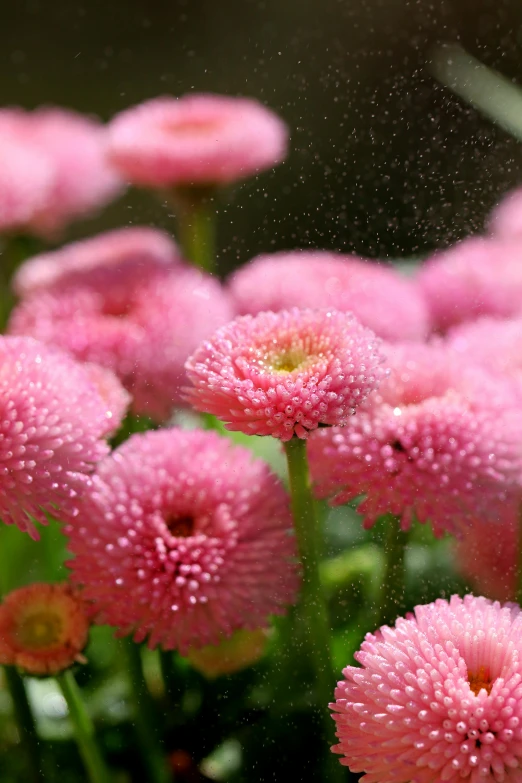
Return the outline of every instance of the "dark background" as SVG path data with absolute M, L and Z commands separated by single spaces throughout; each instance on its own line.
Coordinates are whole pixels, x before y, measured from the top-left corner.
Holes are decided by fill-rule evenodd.
M 522 180 L 521 146 L 434 81 L 427 68 L 434 43 L 458 41 L 478 58 L 511 78 L 522 80 L 522 3 L 518 0 L 418 0 L 151 0 L 18 0 L 14 3 L 0 0 L 0 103 L 31 107 L 44 103 L 61 104 L 108 118 L 115 112 L 134 103 L 164 93 L 180 94 L 193 90 L 255 96 L 280 113 L 292 128 L 292 154 L 285 165 L 232 191 L 219 227 L 224 266 L 242 262 L 258 251 L 299 246 L 338 248 L 373 257 L 419 256 L 482 227 L 485 215 L 500 194 Z M 132 222 L 173 226 L 167 210 L 147 194 L 131 193 L 98 219 L 75 229 L 77 234 Z

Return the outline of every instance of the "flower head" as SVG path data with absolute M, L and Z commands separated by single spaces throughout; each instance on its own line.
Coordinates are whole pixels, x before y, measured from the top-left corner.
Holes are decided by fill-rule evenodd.
M 41 290 L 60 282 L 90 280 L 96 271 L 100 278 L 100 284 L 102 287 L 109 268 L 109 275 L 113 275 L 116 268 L 125 274 L 125 265 L 138 263 L 145 268 L 149 263 L 170 265 L 179 261 L 176 245 L 167 234 L 158 229 L 147 227 L 130 227 L 106 232 L 90 238 L 71 243 L 55 250 L 34 256 L 21 265 L 13 277 L 12 286 L 19 297 L 26 297 L 37 290 Z
M 426 299 L 434 327 L 440 331 L 446 331 L 451 326 L 483 316 L 508 317 L 522 312 L 522 244 L 517 237 L 481 238 L 472 237 L 461 242 L 454 247 L 431 258 L 421 268 L 417 277 L 419 287 Z
M 379 348 L 379 340 L 358 322 L 352 314 L 328 310 L 292 310 L 276 313 L 268 312 L 238 318 L 217 331 L 211 339 L 203 343 L 187 361 L 186 370 L 194 388 L 187 390 L 186 396 L 196 409 L 213 414 L 224 421 L 228 429 L 259 435 L 271 435 L 285 441 L 296 435 L 302 439 L 320 425 L 344 424 L 370 392 L 374 390 L 385 373 Z
M 0 341 L 0 519 L 7 524 L 14 524 L 37 539 L 35 521 L 46 524 L 46 513 L 69 518 L 76 514 L 79 493 L 89 484 L 89 476 L 95 465 L 109 450 L 103 438 L 114 429 L 117 415 L 114 405 L 101 394 L 89 371 L 68 356 L 28 338 L 2 337 Z
M 217 643 L 239 628 L 255 629 L 265 624 L 269 615 L 284 613 L 284 607 L 295 599 L 298 582 L 288 500 L 284 487 L 263 462 L 251 458 L 251 453 L 210 432 L 169 429 L 133 436 L 101 464 L 94 480 L 96 490 L 84 498 L 80 523 L 69 526 L 69 547 L 75 556 L 70 565 L 74 582 L 84 585 L 84 597 L 92 603 L 96 621 L 116 626 L 122 635 L 133 633 L 137 642 L 148 637 L 151 648 L 159 644 L 165 649 L 179 649 L 182 655 L 191 648 Z
M 359 509 L 368 528 L 382 515 L 389 512 L 400 517 L 406 529 L 415 517 L 421 522 L 430 522 L 438 535 L 445 530 L 456 533 L 478 517 L 489 522 L 499 522 L 503 504 L 520 490 L 522 459 L 522 417 L 517 396 L 509 383 L 492 377 L 443 347 L 412 344 L 388 349 L 391 372 L 376 394 L 370 397 L 347 427 L 320 431 L 311 438 L 308 450 L 311 472 L 317 495 L 331 498 L 336 505 L 363 496 Z
M 424 339 L 429 331 L 427 307 L 415 284 L 392 268 L 351 256 L 324 251 L 291 251 L 258 256 L 234 273 L 229 281 L 229 287 L 240 314 L 254 314 L 266 310 L 279 311 L 293 307 L 306 308 L 320 308 L 327 307 L 341 311 L 351 311 L 363 325 L 369 327 L 379 336 L 392 341 Z
M 497 319 L 489 317 L 484 317 L 472 322 L 462 324 L 450 330 L 446 338 L 446 344 L 454 351 L 484 367 L 490 372 L 512 378 L 522 391 L 522 316 L 509 319 Z
M 66 584 L 36 583 L 9 593 L 0 606 L 0 664 L 5 665 L 14 665 L 33 675 L 54 675 L 68 668 L 76 662 L 83 662 L 82 651 L 88 642 L 89 623 L 83 602 L 77 592 Z
M 361 668 L 349 666 L 342 671 L 345 679 L 338 684 L 332 706 L 339 742 L 332 750 L 342 755 L 341 763 L 355 772 L 362 772 L 363 783 L 423 783 L 491 780 L 499 783 L 518 782 L 522 765 L 522 617 L 518 606 L 508 606 L 467 595 L 416 607 L 414 614 L 398 619 L 393 629 L 385 626 L 374 634 L 368 634 L 356 656 Z
M 138 255 L 123 257 L 120 263 L 86 267 L 80 272 L 59 278 L 43 290 L 37 289 L 14 309 L 9 324 L 10 334 L 29 334 L 48 344 L 59 346 L 81 360 L 96 363 L 113 370 L 133 397 L 133 411 L 160 420 L 168 418 L 174 406 L 181 402 L 181 388 L 186 381 L 184 363 L 189 355 L 203 339 L 233 316 L 228 297 L 218 282 L 208 275 L 181 264 L 171 265 Z
M 152 187 L 165 187 L 185 185 L 214 185 L 230 183 L 271 167 L 282 161 L 286 154 L 288 133 L 286 126 L 275 114 L 256 101 L 249 99 L 206 94 L 191 94 L 178 99 L 170 97 L 157 98 L 127 110 L 116 116 L 109 127 L 109 154 L 114 164 L 125 178 L 134 183 Z

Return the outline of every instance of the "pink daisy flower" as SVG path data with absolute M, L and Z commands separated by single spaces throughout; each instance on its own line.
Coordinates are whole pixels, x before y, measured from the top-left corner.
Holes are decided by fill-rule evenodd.
M 446 344 L 453 350 L 465 357 L 481 365 L 489 371 L 513 378 L 518 386 L 522 391 L 522 316 L 510 319 L 496 319 L 489 317 L 484 317 L 476 321 L 465 323 L 452 329 L 447 335 Z
M 186 399 L 198 410 L 214 414 L 223 421 L 228 429 L 259 435 L 271 435 L 284 441 L 296 436 L 306 439 L 310 431 L 321 425 L 345 424 L 357 407 L 378 384 L 385 375 L 378 339 L 358 322 L 352 314 L 326 310 L 293 310 L 276 313 L 264 312 L 254 316 L 242 316 L 218 330 L 212 338 L 204 342 L 187 361 L 186 370 L 194 388 L 186 390 Z
M 121 258 L 121 263 L 87 268 L 80 274 L 63 278 L 42 290 L 37 289 L 14 309 L 9 324 L 9 333 L 31 335 L 48 344 L 56 345 L 68 351 L 79 360 L 93 362 L 113 370 L 133 397 L 133 411 L 162 421 L 169 416 L 174 406 L 181 402 L 181 388 L 186 382 L 184 364 L 191 351 L 206 337 L 233 317 L 229 299 L 217 281 L 197 270 L 180 265 L 170 266 L 163 261 L 152 262 L 139 255 Z
M 472 237 L 443 252 L 436 254 L 421 267 L 417 277 L 417 282 L 427 302 L 434 327 L 441 332 L 454 325 L 486 315 L 498 317 L 507 317 L 522 313 L 522 243 L 515 237 L 483 238 Z
M 429 330 L 427 307 L 415 284 L 392 268 L 351 256 L 316 250 L 283 252 L 258 256 L 234 273 L 229 280 L 229 287 L 240 314 L 254 314 L 266 310 L 277 311 L 293 307 L 306 308 L 328 308 L 352 312 L 361 322 L 387 340 L 425 339 Z
M 116 116 L 109 127 L 109 152 L 111 160 L 126 179 L 139 185 L 159 188 L 185 185 L 218 185 L 234 182 L 280 163 L 287 154 L 288 129 L 278 116 L 255 100 L 207 94 L 191 94 L 180 98 L 164 97 L 151 100 L 127 110 Z
M 145 267 L 149 262 L 171 264 L 179 261 L 178 250 L 173 240 L 164 232 L 158 229 L 140 226 L 124 228 L 106 232 L 93 237 L 68 244 L 59 249 L 32 257 L 19 268 L 13 277 L 12 286 L 18 296 L 25 297 L 37 290 L 48 287 L 60 281 L 74 279 L 78 281 L 85 275 L 89 278 L 94 270 L 99 269 L 102 276 L 106 267 L 120 268 L 131 260 L 141 262 Z
M 96 621 L 118 627 L 120 636 L 132 633 L 136 642 L 148 638 L 149 646 L 177 649 L 184 655 L 191 647 L 215 644 L 239 628 L 255 629 L 266 624 L 269 615 L 284 613 L 284 607 L 296 600 L 298 578 L 288 498 L 283 486 L 262 461 L 253 459 L 250 452 L 211 432 L 169 429 L 132 436 L 100 465 L 94 480 L 94 491 L 83 499 L 80 524 L 69 526 L 72 579 L 83 586 L 84 599 L 91 601 Z
M 64 109 L 42 108 L 28 114 L 18 109 L 19 136 L 28 146 L 39 150 L 48 161 L 53 170 L 53 181 L 44 206 L 31 222 L 31 229 L 45 237 L 58 235 L 72 219 L 85 216 L 105 205 L 122 191 L 122 181 L 108 162 L 106 155 L 106 130 L 97 120 Z
M 114 426 L 114 410 L 101 396 L 88 371 L 66 355 L 44 346 L 29 338 L 17 338 L 1 336 L 0 341 L 0 405 L 2 412 L 0 419 L 0 519 L 7 524 L 15 524 L 34 538 L 38 537 L 34 522 L 46 524 L 46 513 L 70 517 L 77 513 L 78 496 L 89 483 L 89 476 L 95 465 L 109 450 L 103 438 Z
M 390 377 L 382 383 L 378 393 L 370 397 L 347 427 L 320 431 L 310 439 L 308 452 L 312 477 L 318 497 L 330 497 L 333 504 L 342 504 L 364 495 L 358 510 L 363 515 L 365 527 L 370 527 L 382 514 L 391 513 L 401 518 L 403 528 L 408 528 L 414 518 L 431 523 L 437 535 L 446 530 L 456 533 L 479 518 L 491 522 L 499 522 L 502 504 L 519 492 L 522 473 L 522 416 L 517 398 L 509 384 L 463 362 L 461 357 L 439 346 L 412 345 L 390 348 L 388 355 L 391 368 Z
M 484 598 L 467 595 L 416 607 L 414 614 L 398 619 L 393 629 L 385 626 L 374 634 L 368 634 L 355 658 L 361 667 L 348 666 L 343 671 L 344 679 L 338 685 L 332 706 L 339 742 L 332 750 L 342 755 L 341 763 L 355 772 L 362 772 L 363 783 L 431 783 L 438 781 L 493 781 L 503 783 L 520 781 L 522 764 L 522 619 L 518 605 L 503 607 Z
M 522 188 L 517 188 L 506 195 L 493 210 L 490 216 L 489 223 L 489 231 L 496 236 L 510 238 L 522 235 Z
M 51 192 L 53 180 L 53 169 L 45 155 L 39 150 L 24 143 L 14 131 L 8 118 L 0 110 L 0 232 L 4 234 L 24 231 L 44 208 Z
M 516 594 L 519 544 L 519 502 L 506 504 L 499 509 L 500 525 L 493 536 L 491 525 L 477 520 L 467 529 L 463 531 L 462 537 L 455 541 L 454 552 L 457 567 L 478 592 L 492 599 L 503 601 L 513 600 Z

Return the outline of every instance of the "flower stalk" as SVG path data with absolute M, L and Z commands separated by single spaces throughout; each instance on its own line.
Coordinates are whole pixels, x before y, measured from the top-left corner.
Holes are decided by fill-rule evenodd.
M 198 187 L 175 188 L 173 199 L 178 225 L 179 241 L 185 258 L 204 271 L 211 272 L 215 271 L 216 236 L 216 213 L 214 189 Z
M 39 741 L 31 708 L 23 679 L 14 666 L 4 666 L 5 682 L 12 700 L 14 713 L 22 747 L 25 753 L 25 757 L 31 783 L 43 783 L 43 774 L 41 766 L 41 755 Z

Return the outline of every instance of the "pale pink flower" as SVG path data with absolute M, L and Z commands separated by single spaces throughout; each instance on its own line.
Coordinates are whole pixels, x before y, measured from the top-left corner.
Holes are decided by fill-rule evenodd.
M 288 128 L 277 115 L 255 100 L 207 94 L 189 94 L 181 98 L 165 97 L 157 98 L 128 109 L 115 117 L 109 127 L 109 155 L 114 164 L 128 181 L 141 185 L 160 188 L 187 185 L 216 185 L 234 182 L 280 163 L 287 154 Z
M 403 528 L 408 528 L 413 519 L 430 523 L 437 535 L 446 530 L 457 533 L 478 518 L 490 522 L 500 522 L 503 504 L 519 492 L 522 475 L 522 416 L 518 398 L 510 384 L 489 375 L 443 347 L 412 344 L 387 349 L 391 372 L 376 394 L 372 395 L 346 427 L 319 431 L 310 440 L 308 450 L 311 473 L 317 494 L 339 505 L 364 495 L 358 509 L 368 528 L 383 514 L 392 513 L 401 519 Z
M 96 621 L 117 627 L 120 635 L 132 634 L 137 642 L 148 638 L 149 646 L 176 649 L 185 654 L 191 647 L 215 644 L 240 628 L 254 629 L 267 624 L 269 615 L 282 613 L 296 598 L 299 582 L 288 497 L 282 485 L 263 462 L 252 458 L 251 452 L 212 432 L 169 429 L 132 436 L 100 465 L 94 480 L 94 491 L 84 498 L 80 521 L 67 529 L 73 559 L 70 563 L 73 581 L 83 586 L 83 595 L 92 605 Z
M 498 528 L 493 531 L 489 523 L 475 520 L 468 529 L 463 529 L 461 538 L 455 541 L 454 549 L 455 563 L 460 572 L 469 580 L 475 590 L 488 598 L 503 601 L 513 600 L 516 595 L 519 545 L 519 502 L 517 498 L 516 502 L 505 504 L 498 509 L 500 519 Z
M 397 620 L 394 629 L 384 626 L 374 634 L 368 634 L 355 658 L 361 667 L 348 666 L 342 671 L 345 679 L 338 684 L 332 706 L 339 742 L 332 750 L 342 755 L 341 763 L 357 773 L 364 773 L 360 779 L 365 783 L 427 783 L 467 781 L 471 782 L 520 783 L 522 760 L 522 619 L 518 605 L 503 606 L 481 597 L 453 595 L 449 602 L 441 599 L 431 604 L 415 607 L 415 613 Z
M 216 280 L 198 270 L 178 264 L 170 266 L 163 261 L 145 260 L 139 255 L 122 258 L 121 263 L 87 268 L 80 274 L 57 279 L 56 283 L 25 298 L 13 311 L 9 324 L 9 333 L 31 335 L 48 344 L 57 345 L 83 361 L 93 362 L 112 369 L 133 397 L 133 411 L 160 420 L 168 418 L 174 406 L 182 401 L 181 388 L 187 382 L 183 363 L 200 342 L 234 316 L 228 297 Z
M 520 237 L 522 234 L 522 188 L 517 188 L 506 195 L 492 211 L 489 220 L 489 229 L 492 234 L 496 236 L 506 237 Z
M 31 227 L 35 232 L 44 236 L 54 236 L 62 231 L 71 220 L 88 215 L 106 204 L 122 191 L 122 181 L 108 162 L 106 154 L 106 132 L 104 126 L 93 118 L 59 108 L 40 108 L 33 112 L 27 113 L 21 122 L 21 140 L 41 151 L 53 168 L 53 184 L 44 206 L 31 222 Z
M 103 438 L 113 426 L 114 410 L 100 394 L 87 370 L 68 356 L 28 338 L 1 336 L 0 344 L 0 519 L 7 524 L 15 524 L 34 538 L 38 537 L 34 522 L 46 524 L 46 513 L 68 519 L 76 514 L 79 494 L 89 485 L 89 476 L 96 464 L 109 450 Z
M 270 435 L 286 441 L 295 435 L 303 439 L 319 425 L 345 424 L 358 406 L 378 385 L 385 373 L 379 348 L 380 342 L 371 331 L 363 327 L 352 314 L 329 310 L 293 310 L 260 313 L 256 316 L 241 316 L 220 329 L 199 347 L 186 363 L 187 374 L 194 387 L 186 390 L 186 398 L 198 410 L 214 414 L 223 421 L 228 429 L 241 431 L 247 434 Z
M 378 335 L 388 340 L 425 339 L 429 330 L 427 307 L 416 285 L 393 268 L 352 256 L 317 250 L 303 251 L 298 250 L 258 256 L 234 273 L 229 280 L 229 287 L 240 314 L 253 314 L 266 310 L 278 311 L 293 307 L 306 308 L 328 308 L 352 312 L 364 326 L 371 328 Z
M 483 316 L 508 317 L 522 313 L 522 243 L 518 237 L 503 237 L 491 238 L 473 237 L 465 240 L 446 251 L 438 253 L 421 266 L 416 279 L 428 305 L 434 328 L 442 332 L 457 324 Z
M 149 227 L 135 226 L 106 232 L 90 238 L 71 243 L 53 251 L 34 256 L 21 265 L 13 277 L 12 286 L 18 296 L 25 297 L 37 290 L 45 288 L 57 282 L 72 279 L 79 281 L 85 275 L 91 279 L 93 270 L 99 269 L 102 276 L 106 267 L 120 268 L 131 260 L 141 262 L 145 267 L 149 262 L 170 264 L 179 262 L 179 256 L 177 247 L 174 242 L 164 231 Z
M 497 319 L 486 317 L 467 323 L 462 324 L 452 329 L 448 334 L 446 340 L 448 347 L 465 357 L 479 364 L 489 371 L 512 378 L 522 391 L 522 315 L 511 319 Z

